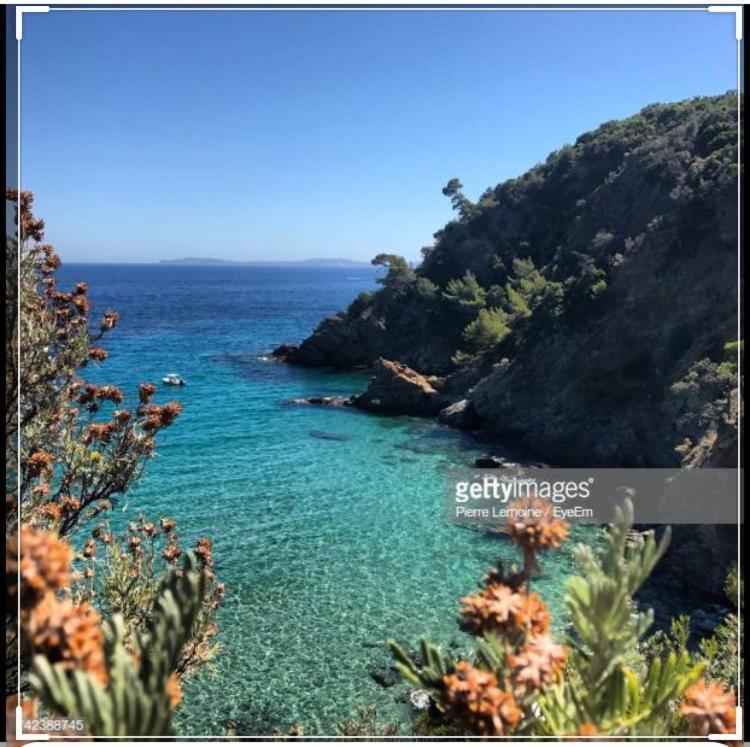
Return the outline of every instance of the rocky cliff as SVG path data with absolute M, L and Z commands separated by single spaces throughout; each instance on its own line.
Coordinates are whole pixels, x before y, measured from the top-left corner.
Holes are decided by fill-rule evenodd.
M 346 368 L 370 366 L 382 358 L 405 364 L 426 376 L 442 376 L 441 397 L 447 423 L 482 428 L 555 463 L 615 466 L 733 464 L 739 403 L 735 390 L 737 343 L 737 234 L 736 97 L 731 93 L 648 107 L 630 119 L 606 123 L 555 153 L 521 177 L 487 190 L 475 204 L 465 198 L 455 178 L 444 189 L 457 211 L 457 218 L 440 230 L 416 272 L 392 260 L 381 291 L 358 298 L 347 311 L 325 321 L 300 346 L 280 349 L 283 358 L 295 364 Z M 398 411 L 398 404 L 376 397 L 382 410 Z

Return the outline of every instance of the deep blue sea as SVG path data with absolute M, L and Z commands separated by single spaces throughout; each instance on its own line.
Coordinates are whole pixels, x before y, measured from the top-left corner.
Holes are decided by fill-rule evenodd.
M 111 306 L 120 312 L 120 325 L 105 341 L 111 358 L 88 377 L 120 385 L 133 399 L 140 380 L 160 384 L 155 402 L 179 398 L 185 410 L 174 426 L 159 434 L 158 453 L 135 488 L 120 500 L 116 510 L 132 517 L 139 508 L 152 517 L 172 515 L 186 544 L 205 534 L 213 539 L 218 576 L 227 584 L 227 600 L 220 614 L 220 653 L 213 665 L 189 682 L 176 718 L 179 734 L 222 735 L 228 720 L 236 722 L 239 735 L 285 733 L 293 722 L 301 723 L 307 735 L 330 734 L 361 705 L 376 707 L 379 721 L 405 721 L 400 685 L 384 690 L 369 677 L 370 670 L 389 661 L 384 642 L 390 637 L 413 643 L 423 634 L 460 648 L 468 643 L 456 625 L 459 598 L 474 590 L 487 567 L 499 556 L 512 557 L 507 540 L 444 524 L 444 474 L 449 467 L 470 465 L 487 447 L 430 420 L 375 416 L 349 411 L 288 405 L 296 397 L 348 393 L 363 390 L 368 377 L 292 367 L 262 359 L 278 344 L 300 342 L 322 318 L 346 307 L 359 292 L 376 288 L 374 270 L 231 266 L 107 265 L 64 265 L 59 274 L 62 287 L 82 279 L 89 282 L 94 315 Z M 564 580 L 572 571 L 569 546 L 548 559 L 539 586 L 555 612 L 559 609 Z M 181 390 L 161 385 L 162 375 L 177 371 L 189 384 Z

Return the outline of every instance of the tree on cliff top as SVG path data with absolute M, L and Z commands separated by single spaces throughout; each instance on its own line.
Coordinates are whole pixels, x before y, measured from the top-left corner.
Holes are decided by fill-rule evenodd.
M 462 193 L 463 185 L 459 178 L 451 178 L 442 189 L 442 194 L 450 198 L 453 208 L 459 215 L 462 220 L 468 220 L 473 216 L 475 205 Z
M 398 255 L 385 253 L 380 253 L 372 259 L 371 264 L 375 266 L 381 266 L 387 269 L 385 276 L 378 278 L 378 282 L 387 287 L 394 288 L 400 288 L 414 282 L 416 278 L 416 273 L 408 264 L 404 257 Z

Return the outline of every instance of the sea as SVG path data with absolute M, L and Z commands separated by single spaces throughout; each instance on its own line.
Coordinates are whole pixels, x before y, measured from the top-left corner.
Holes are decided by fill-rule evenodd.
M 179 735 L 224 735 L 230 722 L 238 735 L 286 734 L 295 723 L 309 736 L 334 734 L 364 706 L 378 724 L 391 724 L 408 733 L 410 714 L 402 684 L 384 688 L 371 676 L 390 664 L 385 642 L 391 637 L 413 647 L 423 635 L 459 654 L 469 650 L 471 641 L 456 625 L 460 599 L 475 590 L 488 566 L 517 558 L 506 537 L 445 524 L 444 515 L 445 473 L 450 468 L 471 465 L 489 446 L 429 419 L 375 416 L 352 410 L 291 405 L 293 398 L 354 393 L 366 388 L 367 374 L 299 368 L 269 360 L 268 354 L 280 343 L 300 343 L 322 319 L 346 307 L 359 293 L 377 288 L 374 268 L 65 264 L 58 273 L 61 288 L 82 280 L 89 283 L 93 318 L 107 307 L 118 310 L 121 323 L 104 341 L 111 358 L 85 375 L 92 381 L 117 384 L 134 402 L 139 381 L 157 383 L 156 403 L 179 399 L 185 410 L 174 425 L 159 434 L 157 453 L 136 485 L 117 502 L 115 522 L 125 522 L 142 510 L 148 517 L 174 516 L 184 545 L 210 536 L 219 579 L 226 584 L 227 596 L 219 614 L 218 653 L 213 662 L 185 684 L 183 700 L 174 717 Z M 536 584 L 560 625 L 565 581 L 575 570 L 570 543 L 546 559 Z M 176 371 L 188 384 L 180 389 L 160 384 L 163 375 Z

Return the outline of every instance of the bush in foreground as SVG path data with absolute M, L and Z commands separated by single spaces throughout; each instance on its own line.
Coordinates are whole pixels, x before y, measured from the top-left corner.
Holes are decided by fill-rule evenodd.
M 703 679 L 708 663 L 701 654 L 691 655 L 684 648 L 664 650 L 648 658 L 637 646 L 653 622 L 653 611 L 638 611 L 633 598 L 667 549 L 669 531 L 657 542 L 653 530 L 634 538 L 632 505 L 627 501 L 609 530 L 599 551 L 578 544 L 574 554 L 583 574 L 569 580 L 565 602 L 573 631 L 559 642 L 551 632 L 549 610 L 531 586 L 541 552 L 558 548 L 567 537 L 566 522 L 545 515 L 511 520 L 508 534 L 523 553 L 523 568 L 491 569 L 478 593 L 464 599 L 460 625 L 478 638 L 473 657 L 457 661 L 426 640 L 421 641 L 420 662 L 415 662 L 393 640 L 389 644 L 403 679 L 430 694 L 431 705 L 421 729 L 429 735 L 618 736 L 735 733 L 735 695 L 720 682 Z M 541 501 L 516 503 L 516 508 L 543 508 Z

